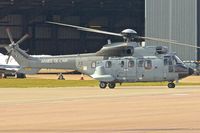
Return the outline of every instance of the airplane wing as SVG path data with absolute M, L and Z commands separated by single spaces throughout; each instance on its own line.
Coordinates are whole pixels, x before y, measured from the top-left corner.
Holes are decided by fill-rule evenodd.
M 8 70 L 4 68 L 0 68 L 0 73 L 5 73 L 6 74 L 11 73 L 15 73 L 17 71 L 13 70 Z
M 14 73 L 18 71 L 19 70 L 19 66 L 17 66 L 11 65 L 13 66 L 9 65 L 0 65 L 0 73 Z

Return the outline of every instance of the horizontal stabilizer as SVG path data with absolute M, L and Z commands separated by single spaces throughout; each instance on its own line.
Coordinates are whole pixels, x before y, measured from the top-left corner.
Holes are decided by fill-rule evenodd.
M 39 72 L 40 68 L 35 68 L 27 67 L 23 67 L 25 68 L 21 68 L 17 71 L 20 73 L 29 74 L 37 74 Z

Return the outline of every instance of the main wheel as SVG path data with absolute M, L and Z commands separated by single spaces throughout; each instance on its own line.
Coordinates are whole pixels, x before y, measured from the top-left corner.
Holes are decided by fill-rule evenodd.
M 105 89 L 107 87 L 107 83 L 105 82 L 100 82 L 99 86 L 101 89 Z
M 110 89 L 114 89 L 116 85 L 115 83 L 109 83 L 108 86 Z
M 175 88 L 175 84 L 173 83 L 168 83 L 168 88 Z

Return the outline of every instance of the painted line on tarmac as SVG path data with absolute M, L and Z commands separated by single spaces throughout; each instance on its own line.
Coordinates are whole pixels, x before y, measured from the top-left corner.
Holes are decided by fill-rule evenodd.
M 181 94 L 171 94 L 174 96 L 188 96 L 190 94 L 183 94 L 179 93 Z

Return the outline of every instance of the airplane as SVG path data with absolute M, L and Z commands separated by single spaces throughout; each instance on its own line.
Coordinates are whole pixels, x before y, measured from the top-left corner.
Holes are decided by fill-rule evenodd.
M 23 50 L 19 48 L 19 44 L 21 44 L 27 37 L 28 39 L 28 34 L 26 34 L 18 41 L 14 43 L 11 33 L 9 29 L 6 30 L 11 43 L 2 45 L 8 52 L 10 57 L 11 54 L 15 60 L 19 63 L 21 67 L 19 70 L 19 72 L 31 74 L 37 73 L 41 68 L 54 69 L 69 69 L 78 71 L 87 75 L 99 81 L 99 88 L 105 89 L 107 86 L 111 89 L 115 88 L 117 83 L 121 84 L 127 82 L 157 82 L 168 81 L 168 88 L 175 88 L 176 85 L 174 81 L 178 82 L 181 79 L 191 75 L 194 73 L 194 70 L 183 63 L 175 53 L 169 52 L 168 47 L 164 46 L 141 46 L 141 41 L 146 40 L 171 43 L 176 45 L 193 47 L 200 48 L 200 47 L 192 46 L 188 44 L 181 43 L 173 40 L 169 40 L 157 38 L 139 36 L 135 30 L 129 29 L 125 29 L 120 33 L 116 33 L 83 27 L 48 21 L 47 23 L 52 24 L 64 26 L 74 28 L 78 30 L 97 33 L 110 35 L 124 38 L 124 42 L 109 43 L 103 46 L 100 50 L 95 53 L 80 54 L 68 55 L 63 55 L 47 57 L 33 57 L 28 54 Z
M 21 73 L 19 73 L 17 72 L 20 67 L 16 61 L 12 58 L 8 61 L 7 58 L 8 58 L 7 56 L 0 53 L 0 77 L 3 78 L 7 78 L 9 76 L 15 76 L 17 78 L 25 78 L 26 76 L 25 74 Z

